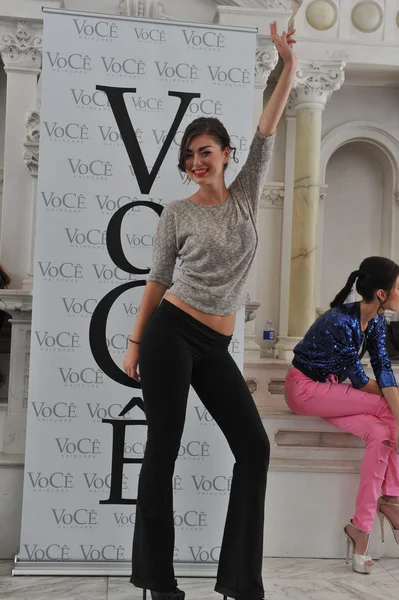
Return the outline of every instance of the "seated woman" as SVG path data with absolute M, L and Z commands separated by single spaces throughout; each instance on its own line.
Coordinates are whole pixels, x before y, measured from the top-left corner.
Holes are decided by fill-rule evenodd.
M 285 392 L 286 401 L 290 409 L 297 414 L 321 417 L 341 429 L 362 438 L 366 444 L 354 517 L 345 528 L 347 539 L 347 563 L 349 558 L 349 549 L 353 547 L 352 569 L 359 573 L 370 573 L 373 562 L 367 554 L 369 537 L 378 506 L 383 541 L 383 523 L 385 518 L 391 526 L 397 543 L 399 544 L 399 393 L 385 345 L 385 309 L 399 311 L 399 266 L 389 259 L 380 257 L 371 257 L 364 260 L 357 271 L 351 273 L 345 286 L 331 303 L 331 309 L 317 319 L 294 350 L 295 357 L 286 377 Z M 367 349 L 376 380 L 369 379 L 362 368 L 361 359 Z M 360 302 L 344 304 L 356 280 L 357 293 L 363 298 Z M 343 383 L 348 377 L 351 383 Z

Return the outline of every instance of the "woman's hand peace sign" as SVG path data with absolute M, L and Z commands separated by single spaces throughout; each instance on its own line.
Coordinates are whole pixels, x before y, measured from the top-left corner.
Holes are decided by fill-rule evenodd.
M 296 66 L 298 60 L 292 49 L 292 45 L 296 43 L 296 40 L 292 37 L 296 31 L 295 29 L 287 33 L 284 31 L 281 36 L 278 35 L 277 24 L 275 20 L 270 26 L 270 31 L 271 37 L 279 54 L 283 61 L 287 65 L 291 65 Z

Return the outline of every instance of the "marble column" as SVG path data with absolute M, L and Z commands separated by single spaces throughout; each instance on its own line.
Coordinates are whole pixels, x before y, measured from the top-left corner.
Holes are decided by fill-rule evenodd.
M 277 358 L 283 358 L 280 354 L 280 348 L 284 348 L 285 341 L 288 335 L 289 294 L 288 294 L 290 279 L 290 257 L 292 226 L 292 219 L 294 188 L 295 152 L 294 153 L 296 134 L 296 114 L 293 99 L 291 94 L 284 113 L 285 129 L 285 144 L 286 148 L 285 157 L 284 184 L 284 200 L 282 226 L 282 243 L 281 248 L 280 281 L 279 322 L 278 337 L 278 341 L 275 347 Z
M 26 124 L 27 116 L 36 105 L 37 85 L 41 67 L 42 53 L 42 37 L 39 29 L 39 24 L 31 25 L 23 21 L 0 21 L 0 50 L 7 78 L 5 147 L 4 160 L 4 178 L 0 246 L 0 261 L 11 274 L 13 289 L 20 289 L 30 269 L 32 238 L 32 222 L 34 215 L 32 201 L 34 182 L 24 164 L 24 150 L 23 145 L 26 135 Z M 16 238 L 20 242 L 15 245 Z
M 290 285 L 289 299 L 288 338 L 301 338 L 316 317 L 316 273 L 319 201 L 320 197 L 320 180 L 319 176 L 322 114 L 328 100 L 334 91 L 339 90 L 344 81 L 344 63 L 340 61 L 299 61 L 292 97 L 296 110 L 296 132 L 295 155 L 294 189 L 292 221 Z
M 263 97 L 265 89 L 267 85 L 268 79 L 278 62 L 278 54 L 273 43 L 271 42 L 270 37 L 264 36 L 257 36 L 257 43 L 255 69 L 255 82 L 254 99 L 253 122 L 253 131 L 255 131 L 259 121 L 260 116 L 263 110 L 264 102 Z M 255 256 L 248 279 L 248 295 L 246 307 L 246 320 L 244 346 L 244 360 L 256 360 L 260 358 L 261 352 L 261 348 L 256 342 L 256 311 L 260 304 L 257 300 L 257 291 L 256 287 L 257 273 L 257 256 Z

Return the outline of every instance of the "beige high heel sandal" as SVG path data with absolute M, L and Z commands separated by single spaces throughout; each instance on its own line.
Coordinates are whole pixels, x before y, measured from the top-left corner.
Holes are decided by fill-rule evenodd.
M 362 574 L 369 574 L 371 571 L 373 565 L 367 565 L 366 563 L 373 560 L 368 554 L 360 555 L 362 554 L 355 554 L 355 550 L 356 542 L 349 534 L 346 530 L 347 525 L 344 530 L 347 540 L 347 549 L 346 564 L 350 563 L 349 562 L 350 549 L 352 546 L 352 568 L 354 572 Z M 349 524 L 359 531 L 364 533 L 368 533 L 368 537 L 370 540 L 370 533 L 362 530 L 356 527 L 351 520 Z M 368 550 L 368 545 L 367 543 L 366 554 Z
M 399 530 L 395 529 L 391 521 L 385 514 L 381 512 L 380 507 L 381 504 L 389 505 L 394 506 L 399 508 L 399 504 L 386 501 L 381 497 L 378 502 L 378 507 L 377 512 L 380 523 L 381 531 L 381 539 L 383 543 L 385 541 L 384 528 L 384 519 L 387 520 L 392 530 L 396 543 L 399 544 Z

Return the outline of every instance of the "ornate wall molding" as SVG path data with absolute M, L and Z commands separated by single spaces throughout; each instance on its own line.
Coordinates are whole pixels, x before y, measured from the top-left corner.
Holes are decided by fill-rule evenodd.
M 16 23 L 15 31 L 9 31 L 0 36 L 0 53 L 5 66 L 5 71 L 17 71 L 40 72 L 42 61 L 42 44 L 43 46 L 42 34 L 32 29 L 27 22 L 21 20 Z
M 23 145 L 25 149 L 23 159 L 31 175 L 34 177 L 38 177 L 39 155 L 40 131 L 40 112 L 37 110 L 28 113 L 26 123 L 26 137 Z
M 275 68 L 278 62 L 278 53 L 274 45 L 270 39 L 258 35 L 258 42 L 256 51 L 255 70 L 255 87 L 263 89 L 266 87 L 270 74 Z
M 396 189 L 394 193 L 396 203 L 399 207 L 399 189 Z
M 24 375 L 23 398 L 23 403 L 25 409 L 28 405 L 29 391 L 29 386 L 30 364 L 31 338 L 31 332 L 30 328 L 26 330 L 25 358 L 24 369 Z
M 347 143 L 355 141 L 361 141 L 371 143 L 382 150 L 388 158 L 392 166 L 393 173 L 394 189 L 399 191 L 399 141 L 389 133 L 383 129 L 376 123 L 365 121 L 354 121 L 340 125 L 327 134 L 322 140 L 321 147 L 320 174 L 320 182 L 325 183 L 327 165 L 333 153 Z
M 26 142 L 39 145 L 40 139 L 40 112 L 35 110 L 28 114 L 26 122 Z
M 296 118 L 296 113 L 295 100 L 292 94 L 292 89 L 291 91 L 285 108 L 284 117 L 285 119 L 294 118 Z
M 23 156 L 25 164 L 33 178 L 38 176 L 39 160 L 39 152 L 32 149 L 26 149 Z
M 302 0 L 235 0 L 214 0 L 216 4 L 220 5 L 244 8 L 251 9 L 261 9 L 265 10 L 270 9 L 280 9 L 285 10 L 288 12 L 292 12 L 293 8 L 293 5 L 302 4 Z
M 345 62 L 341 61 L 330 61 L 300 60 L 297 69 L 292 92 L 291 93 L 296 109 L 310 107 L 324 109 L 327 102 L 331 97 L 334 91 L 338 91 L 344 82 L 345 76 L 344 70 L 345 66 Z
M 32 294 L 28 292 L 16 290 L 0 290 L 0 309 L 10 314 L 15 319 L 21 318 L 28 321 L 31 319 L 32 309 Z
M 293 28 L 295 16 L 298 11 L 303 4 L 303 0 L 213 0 L 220 7 L 222 6 L 247 10 L 260 10 L 265 13 L 271 13 L 275 16 L 280 14 L 284 19 L 285 15 L 289 16 L 289 22 L 288 20 L 287 30 Z
M 166 14 L 163 11 L 163 5 L 160 0 L 120 0 L 119 4 L 122 14 L 130 16 L 135 16 L 145 18 L 155 18 L 159 19 L 163 18 L 167 18 Z
M 260 307 L 261 303 L 253 300 L 252 301 L 248 292 L 246 297 L 245 312 L 245 323 L 252 321 L 256 318 L 256 310 Z
M 261 196 L 261 207 L 264 208 L 282 209 L 284 204 L 284 183 L 274 182 L 267 182 L 264 187 Z

